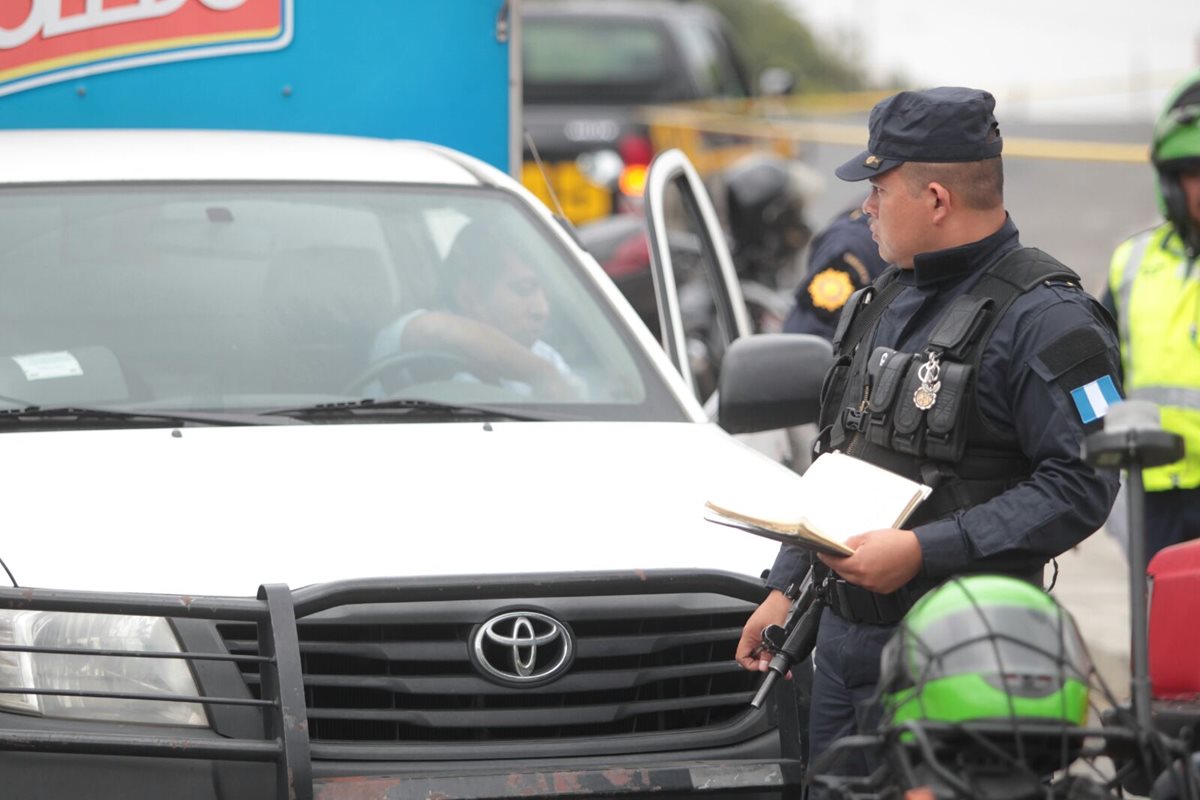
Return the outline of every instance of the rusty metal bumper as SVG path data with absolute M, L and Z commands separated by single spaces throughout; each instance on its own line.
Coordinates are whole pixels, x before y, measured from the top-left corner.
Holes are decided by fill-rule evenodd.
M 684 797 L 790 798 L 799 796 L 803 780 L 803 766 L 798 762 L 783 760 L 757 761 L 704 761 L 663 764 L 643 767 L 605 767 L 570 769 L 485 770 L 436 774 L 320 778 L 314 779 L 314 797 L 318 800 L 396 800 L 418 798 L 444 800 L 496 798 L 601 798 L 648 794 L 661 798 Z

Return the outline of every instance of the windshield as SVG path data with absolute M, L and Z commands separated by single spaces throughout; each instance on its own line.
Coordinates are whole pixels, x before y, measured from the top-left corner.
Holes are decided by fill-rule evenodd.
M 687 73 L 679 66 L 680 58 L 663 26 L 651 20 L 577 16 L 541 18 L 527 15 L 523 20 L 522 43 L 523 95 L 526 102 L 594 104 L 598 101 L 626 104 L 665 102 L 688 99 L 689 91 L 684 79 Z
M 667 21 L 617 14 L 591 15 L 571 13 L 542 15 L 527 13 L 523 19 L 522 43 L 523 97 L 526 103 L 594 105 L 598 103 L 629 105 L 673 102 L 708 97 L 745 97 L 748 93 L 742 69 L 720 28 L 683 13 Z
M 683 419 L 683 412 L 619 319 L 544 225 L 504 192 L 492 189 L 357 185 L 157 184 L 15 187 L 0 194 L 0 411 L 26 406 L 257 412 L 322 404 L 410 398 L 440 404 L 510 408 L 535 419 Z

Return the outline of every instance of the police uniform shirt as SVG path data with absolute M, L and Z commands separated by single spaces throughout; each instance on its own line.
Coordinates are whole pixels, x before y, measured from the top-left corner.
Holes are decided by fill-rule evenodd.
M 923 553 L 922 579 L 940 579 L 979 568 L 978 560 L 1039 565 L 1077 544 L 1103 524 L 1117 492 L 1118 476 L 1111 472 L 1098 472 L 1081 461 L 1081 446 L 1086 434 L 1100 427 L 1103 409 L 1085 409 L 1077 399 L 1084 388 L 1107 378 L 1120 389 L 1119 355 L 1116 337 L 1098 304 L 1073 283 L 1042 284 L 1017 298 L 994 331 L 983 352 L 975 393 L 982 417 L 1016 445 L 1031 463 L 1030 478 L 991 500 L 914 528 Z M 967 292 L 987 268 L 1020 245 L 1018 232 L 1010 218 L 997 233 L 969 245 L 916 256 L 914 269 L 900 272 L 903 288 L 881 316 L 874 341 L 860 346 L 888 346 L 904 352 L 921 352 L 943 312 L 955 298 Z M 780 553 L 767 584 L 782 589 L 796 579 L 804 562 L 800 550 L 786 546 Z M 1099 354 L 1087 359 L 1079 355 L 1081 339 Z
M 831 340 L 843 307 L 853 292 L 869 284 L 888 266 L 879 255 L 878 248 L 871 235 L 868 217 L 856 206 L 841 213 L 815 237 L 810 247 L 808 275 L 795 290 L 795 302 L 783 326 L 784 332 L 814 334 Z

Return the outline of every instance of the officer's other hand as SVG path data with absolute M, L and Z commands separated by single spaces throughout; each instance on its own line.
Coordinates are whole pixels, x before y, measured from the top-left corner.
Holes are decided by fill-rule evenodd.
M 919 542 L 912 531 L 896 529 L 882 529 L 854 536 L 846 540 L 846 544 L 855 549 L 854 555 L 843 557 L 821 555 L 817 557 L 845 580 L 873 592 L 885 594 L 898 590 L 919 573 L 922 563 L 922 554 Z
M 762 631 L 768 625 L 773 624 L 782 626 L 785 622 L 791 602 L 780 590 L 773 590 L 752 614 L 745 625 L 735 653 L 735 660 L 745 669 L 751 671 L 767 671 L 772 654 L 762 648 Z

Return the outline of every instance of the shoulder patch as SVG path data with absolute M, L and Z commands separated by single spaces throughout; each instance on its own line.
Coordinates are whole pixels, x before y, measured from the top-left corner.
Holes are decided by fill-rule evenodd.
M 1102 357 L 1106 354 L 1106 347 L 1103 339 L 1093 328 L 1083 327 L 1068 332 L 1039 352 L 1038 356 L 1053 375 L 1059 377 L 1085 360 L 1098 355 Z
M 1080 415 L 1082 422 L 1086 424 L 1104 417 L 1110 406 L 1122 401 L 1112 376 L 1107 374 L 1098 379 L 1071 390 L 1070 394 Z
M 842 308 L 855 289 L 855 283 L 848 272 L 834 267 L 829 267 L 813 276 L 807 288 L 807 292 L 814 307 L 827 311 L 836 311 Z
M 1069 396 L 1084 425 L 1097 422 L 1103 418 L 1111 405 L 1121 401 L 1119 375 L 1115 374 L 1104 339 L 1093 327 L 1074 329 L 1065 334 L 1039 352 L 1037 356 L 1054 383 Z

